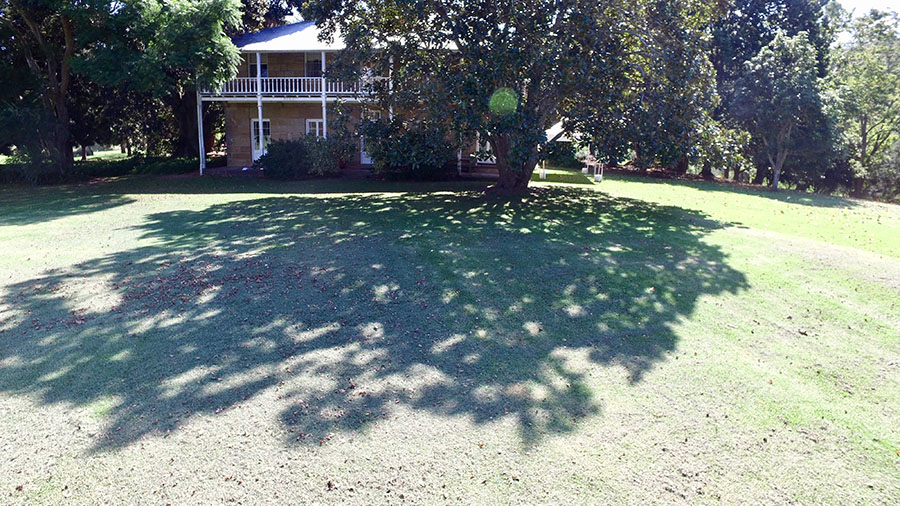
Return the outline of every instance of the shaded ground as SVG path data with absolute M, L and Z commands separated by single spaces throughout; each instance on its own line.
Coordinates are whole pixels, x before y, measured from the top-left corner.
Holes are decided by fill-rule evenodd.
M 740 500 L 749 496 L 763 502 L 884 500 L 897 492 L 897 433 L 890 421 L 896 414 L 896 362 L 900 320 L 892 320 L 899 272 L 890 258 L 738 225 L 682 206 L 611 196 L 632 191 L 628 182 L 581 187 L 548 187 L 522 201 L 485 198 L 480 192 L 352 193 L 358 182 L 318 182 L 286 189 L 267 182 L 157 179 L 43 192 L 29 208 L 16 200 L 0 205 L 0 236 L 6 249 L 0 277 L 0 444 L 11 457 L 0 466 L 1 496 L 13 501 L 127 502 L 138 499 L 265 502 L 280 496 L 338 502 L 554 500 Z M 813 494 L 793 484 L 800 478 L 830 480 L 834 487 Z M 795 465 L 800 447 L 828 442 L 802 458 L 818 459 L 817 467 Z M 433 186 L 370 183 L 369 190 L 440 189 Z M 870 266 L 859 271 L 832 269 L 832 257 Z M 276 196 L 249 192 L 274 189 L 309 193 Z M 782 299 L 776 315 L 765 306 L 774 292 Z M 883 277 L 859 276 L 875 268 Z M 79 203 L 66 215 L 63 203 Z

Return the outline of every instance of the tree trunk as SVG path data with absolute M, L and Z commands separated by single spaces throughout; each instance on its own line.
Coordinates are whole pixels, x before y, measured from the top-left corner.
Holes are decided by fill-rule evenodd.
M 704 162 L 702 168 L 701 175 L 704 180 L 710 181 L 714 179 L 712 171 L 712 167 L 710 162 Z M 727 179 L 727 174 L 726 177 Z
M 498 166 L 499 177 L 496 185 L 494 186 L 495 190 L 504 193 L 515 193 L 526 192 L 531 177 L 534 169 L 533 165 L 530 170 L 516 170 L 508 167 L 502 168 Z
M 687 155 L 683 155 L 678 161 L 676 165 L 675 170 L 676 174 L 680 176 L 684 176 L 687 172 L 689 167 L 689 161 Z
M 55 134 L 53 146 L 55 152 L 53 157 L 59 173 L 64 175 L 70 173 L 74 163 L 73 147 L 71 142 L 68 121 L 69 121 L 67 108 L 63 105 L 56 108 L 58 123 L 55 128 Z
M 509 194 L 528 193 L 528 184 L 538 161 L 537 145 L 533 146 L 530 154 L 523 167 L 511 167 L 508 160 L 511 143 L 506 134 L 491 136 L 491 145 L 496 161 L 499 177 L 496 185 L 491 186 L 490 191 Z
M 757 164 L 755 176 L 752 183 L 756 185 L 761 185 L 764 183 L 767 173 L 766 168 L 761 164 Z
M 87 148 L 85 145 L 81 145 L 81 161 L 84 162 L 87 160 Z
M 856 176 L 853 180 L 853 186 L 850 193 L 850 196 L 856 198 L 863 198 L 863 189 L 864 179 Z
M 780 179 L 784 163 L 788 155 L 788 150 L 781 148 L 779 148 L 774 160 L 770 157 L 769 158 L 772 168 L 773 175 L 772 184 L 772 189 L 776 192 L 779 188 Z
M 784 163 L 789 153 L 787 146 L 790 140 L 794 123 L 790 122 L 780 130 L 777 137 L 776 144 L 776 155 L 774 161 L 768 154 L 773 173 L 772 189 L 777 192 Z
M 174 147 L 174 155 L 178 157 L 199 157 L 199 144 L 197 124 L 197 111 L 196 94 L 186 90 L 182 96 L 172 95 L 168 101 L 171 107 L 176 120 L 177 130 L 177 138 Z

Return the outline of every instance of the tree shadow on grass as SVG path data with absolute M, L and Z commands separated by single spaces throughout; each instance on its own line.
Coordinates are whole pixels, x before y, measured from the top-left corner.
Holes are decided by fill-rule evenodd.
M 401 406 L 442 416 L 463 416 L 478 424 L 513 416 L 525 444 L 575 428 L 581 418 L 602 411 L 598 395 L 586 385 L 586 375 L 600 366 L 618 368 L 629 383 L 639 382 L 677 343 L 675 321 L 692 313 L 699 296 L 739 291 L 748 285 L 743 275 L 729 267 L 720 249 L 703 241 L 703 236 L 722 225 L 698 213 L 607 196 L 591 190 L 552 188 L 516 201 L 486 198 L 480 193 L 453 193 L 267 198 L 218 205 L 202 210 L 153 214 L 141 228 L 152 245 L 106 256 L 9 287 L 0 299 L 0 392 L 33 395 L 43 402 L 94 406 L 106 416 L 106 432 L 97 438 L 94 451 L 127 445 L 146 435 L 176 430 L 197 414 L 213 414 L 252 402 L 265 403 L 274 418 L 257 422 L 281 427 L 286 444 L 317 443 L 337 432 L 363 430 Z
M 646 184 L 665 184 L 688 187 L 706 192 L 710 191 L 748 195 L 775 200 L 786 203 L 815 207 L 832 208 L 853 208 L 858 206 L 859 202 L 841 196 L 819 194 L 786 189 L 774 191 L 767 187 L 729 182 L 675 179 L 665 179 L 622 173 L 612 173 L 607 176 L 611 179 Z
M 0 226 L 9 225 L 26 225 L 78 214 L 88 214 L 131 203 L 133 199 L 120 195 L 94 191 L 86 185 L 79 186 L 35 188 L 29 187 L 18 190 L 0 187 Z

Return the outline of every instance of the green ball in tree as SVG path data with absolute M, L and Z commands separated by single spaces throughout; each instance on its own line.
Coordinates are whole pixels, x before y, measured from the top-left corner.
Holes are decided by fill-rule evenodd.
M 492 95 L 489 102 L 489 108 L 494 114 L 507 115 L 514 113 L 517 107 L 518 97 L 515 91 L 508 87 L 503 87 L 496 90 Z

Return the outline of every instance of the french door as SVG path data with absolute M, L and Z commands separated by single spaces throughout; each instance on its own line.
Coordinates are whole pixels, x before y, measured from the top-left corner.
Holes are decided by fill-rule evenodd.
M 271 140 L 270 120 L 263 119 L 263 143 L 260 142 L 259 133 L 259 120 L 254 118 L 251 122 L 252 155 L 253 162 L 255 161 L 263 155 Z

